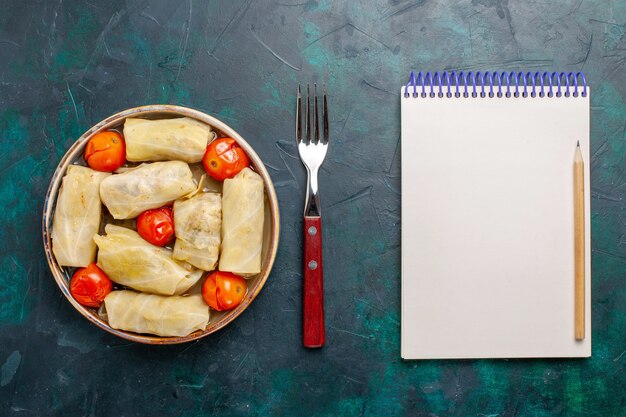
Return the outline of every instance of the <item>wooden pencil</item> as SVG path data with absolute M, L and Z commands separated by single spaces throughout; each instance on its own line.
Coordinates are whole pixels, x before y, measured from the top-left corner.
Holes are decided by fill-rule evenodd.
M 574 164 L 574 209 L 575 231 L 574 235 L 575 241 L 575 334 L 575 340 L 583 340 L 585 337 L 585 215 L 584 192 L 584 163 L 579 143 L 577 143 Z

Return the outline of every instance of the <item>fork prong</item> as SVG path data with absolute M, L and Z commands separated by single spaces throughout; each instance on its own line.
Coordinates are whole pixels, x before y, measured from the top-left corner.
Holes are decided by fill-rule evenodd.
M 309 85 L 307 82 L 307 87 L 306 108 L 306 137 L 305 142 L 308 146 L 309 145 L 311 141 L 311 125 L 310 104 L 310 90 Z
M 319 132 L 319 127 L 318 106 L 317 85 L 317 83 L 314 83 L 314 137 L 314 144 L 318 144 L 319 142 L 320 137 Z
M 302 113 L 301 109 L 302 105 L 301 86 L 299 85 L 298 85 L 297 93 L 297 97 L 296 120 L 296 143 L 300 143 L 302 139 L 302 128 L 301 113 Z
M 328 113 L 327 94 L 326 85 L 324 85 L 323 90 L 323 113 L 322 118 L 323 116 L 323 142 L 324 144 L 328 144 L 329 136 L 329 117 Z

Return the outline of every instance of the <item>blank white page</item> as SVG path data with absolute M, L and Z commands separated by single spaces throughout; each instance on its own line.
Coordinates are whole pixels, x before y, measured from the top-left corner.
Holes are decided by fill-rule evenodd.
M 578 357 L 591 356 L 591 283 L 589 139 L 589 97 L 585 97 L 469 98 L 428 97 L 406 98 L 401 95 L 402 125 L 401 151 L 402 159 L 402 284 L 401 353 L 404 359 L 467 358 Z M 581 342 L 574 339 L 574 217 L 573 166 L 577 140 L 581 147 L 585 165 L 586 338 Z

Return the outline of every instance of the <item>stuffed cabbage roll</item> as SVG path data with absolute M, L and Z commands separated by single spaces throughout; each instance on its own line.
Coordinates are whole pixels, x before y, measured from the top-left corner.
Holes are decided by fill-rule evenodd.
M 105 226 L 106 236 L 95 235 L 93 238 L 99 248 L 97 260 L 97 265 L 115 282 L 140 291 L 165 295 L 182 294 L 198 281 L 204 272 L 190 267 L 183 263 L 174 260 L 170 249 L 154 246 L 143 239 L 133 230 L 111 224 Z
M 173 253 L 173 258 L 178 260 L 185 261 L 196 267 L 206 271 L 213 270 L 218 259 L 220 242 L 221 224 L 221 195 L 217 193 L 200 193 L 190 198 L 176 201 L 173 208 L 176 240 Z
M 249 276 L 259 273 L 261 268 L 261 256 L 264 218 L 264 187 L 262 178 L 248 167 L 231 179 L 226 179 L 223 185 L 222 208 L 222 245 L 218 269 L 222 271 L 226 271 L 245 276 Z
M 180 161 L 170 161 L 145 164 L 128 171 L 108 177 L 100 184 L 100 197 L 113 217 L 117 219 L 126 219 L 135 217 L 145 210 L 161 207 L 172 202 L 178 198 L 195 190 L 196 188 L 191 171 L 187 163 Z
M 67 170 L 62 182 L 58 196 L 54 215 L 51 235 L 52 241 L 52 249 L 58 263 L 62 266 L 85 267 L 95 260 L 96 245 L 93 241 L 93 235 L 98 232 L 102 211 L 99 190 L 102 180 L 112 174 L 99 172 L 83 166 L 70 165 Z
M 214 137 L 210 126 L 190 118 L 184 117 L 172 119 L 154 120 L 131 118 L 125 120 L 123 132 L 126 144 L 126 158 L 130 161 L 150 161 L 179 160 L 192 163 L 201 161 L 206 149 L 209 138 Z
M 162 336 L 185 336 L 196 330 L 204 330 L 209 322 L 209 308 L 200 295 L 182 296 L 164 296 L 124 290 L 122 291 L 113 291 L 106 296 L 104 303 L 109 325 L 116 329 L 141 333 L 147 333 Z

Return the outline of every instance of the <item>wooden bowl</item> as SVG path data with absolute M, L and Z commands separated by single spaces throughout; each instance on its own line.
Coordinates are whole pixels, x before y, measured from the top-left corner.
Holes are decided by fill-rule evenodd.
M 42 229 L 44 248 L 49 266 L 57 284 L 67 299 L 77 311 L 94 324 L 110 333 L 125 339 L 146 344 L 177 344 L 202 338 L 224 327 L 237 318 L 252 302 L 261 290 L 269 275 L 275 260 L 279 238 L 279 208 L 272 181 L 261 160 L 251 146 L 233 129 L 216 118 L 196 110 L 172 105 L 150 105 L 125 110 L 109 117 L 94 126 L 82 135 L 70 148 L 61 160 L 52 177 L 44 204 Z M 93 135 L 104 130 L 120 127 L 126 118 L 133 117 L 156 119 L 179 117 L 190 117 L 205 123 L 226 136 L 233 137 L 247 153 L 254 169 L 263 179 L 266 193 L 264 230 L 262 256 L 262 268 L 259 274 L 247 280 L 249 292 L 239 306 L 227 312 L 216 312 L 212 309 L 209 323 L 203 331 L 196 331 L 184 337 L 164 337 L 141 334 L 115 329 L 99 317 L 96 310 L 81 305 L 70 295 L 69 284 L 74 268 L 62 267 L 58 264 L 52 251 L 51 235 L 53 215 L 60 186 L 68 166 L 75 163 L 84 164 L 83 155 L 86 144 Z

